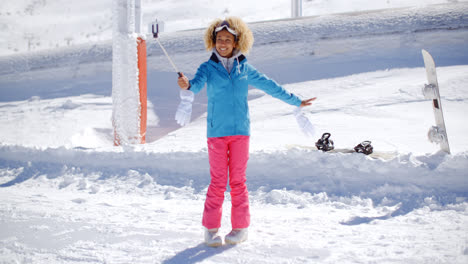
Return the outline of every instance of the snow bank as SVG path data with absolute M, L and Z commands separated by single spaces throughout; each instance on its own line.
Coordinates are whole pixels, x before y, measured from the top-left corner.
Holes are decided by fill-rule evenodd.
M 310 150 L 292 149 L 293 150 L 270 153 L 251 153 L 247 172 L 249 189 L 253 191 L 258 189 L 264 192 L 279 189 L 283 189 L 311 193 L 325 192 L 329 195 L 343 197 L 358 196 L 372 199 L 377 202 L 386 201 L 402 202 L 414 204 L 427 197 L 435 196 L 443 203 L 454 203 L 457 197 L 467 197 L 468 184 L 465 178 L 468 167 L 468 153 L 462 153 L 452 156 L 439 153 L 424 156 L 400 155 L 389 161 L 370 158 L 361 154 L 324 153 Z M 54 178 L 63 175 L 65 170 L 79 171 L 85 175 L 99 173 L 103 179 L 112 178 L 127 181 L 127 171 L 134 170 L 149 176 L 148 180 L 164 185 L 170 185 L 178 187 L 188 186 L 200 192 L 205 189 L 209 181 L 209 167 L 206 152 L 189 152 L 155 153 L 136 151 L 128 148 L 121 152 L 97 152 L 93 150 L 79 149 L 52 148 L 41 150 L 15 146 L 0 146 L 0 159 L 2 167 L 17 171 L 17 175 L 9 181 L 3 183 L 2 187 L 14 185 L 44 175 Z M 270 197 L 270 202 L 277 203 L 298 202 L 287 198 Z

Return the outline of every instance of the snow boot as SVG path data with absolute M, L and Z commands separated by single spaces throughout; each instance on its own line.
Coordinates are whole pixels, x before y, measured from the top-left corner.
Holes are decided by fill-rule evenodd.
M 243 228 L 241 229 L 233 229 L 225 238 L 226 243 L 231 244 L 231 245 L 238 244 L 247 240 L 248 236 L 248 230 L 247 228 Z
M 222 245 L 223 244 L 221 236 L 218 233 L 218 229 L 216 228 L 214 229 L 205 229 L 205 233 L 204 238 L 205 236 L 205 242 L 208 246 L 213 247 L 218 247 Z

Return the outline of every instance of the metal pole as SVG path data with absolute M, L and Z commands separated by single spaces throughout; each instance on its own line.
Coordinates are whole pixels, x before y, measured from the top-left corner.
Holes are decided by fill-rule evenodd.
M 291 16 L 294 18 L 301 17 L 302 15 L 302 0 L 291 0 Z
M 142 22 L 142 17 L 141 4 L 141 0 L 135 0 L 135 32 L 139 34 L 143 33 L 142 32 L 142 26 L 141 28 Z
M 181 73 L 180 72 L 170 57 L 166 50 L 160 42 L 158 38 L 156 38 L 156 40 L 166 56 L 172 66 L 178 75 L 181 76 Z
M 152 28 L 153 37 L 154 37 L 163 51 L 169 61 L 176 72 L 179 76 L 180 77 L 182 77 L 182 74 L 178 69 L 170 57 L 166 50 L 161 43 L 158 38 L 159 30 L 159 24 L 157 20 L 157 18 L 152 24 L 151 28 Z

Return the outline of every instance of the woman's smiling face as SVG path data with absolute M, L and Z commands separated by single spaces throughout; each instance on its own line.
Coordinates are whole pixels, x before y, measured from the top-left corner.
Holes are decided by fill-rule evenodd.
M 216 42 L 215 44 L 217 52 L 223 57 L 224 57 L 228 58 L 232 56 L 233 51 L 236 46 L 235 37 L 230 33 L 226 30 L 221 30 L 223 31 L 218 32 L 216 36 Z

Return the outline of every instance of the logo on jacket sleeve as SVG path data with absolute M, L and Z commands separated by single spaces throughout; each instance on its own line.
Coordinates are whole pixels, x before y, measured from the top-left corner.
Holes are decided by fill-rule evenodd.
M 248 78 L 247 74 L 243 74 L 245 75 L 240 76 L 239 80 L 248 80 Z

